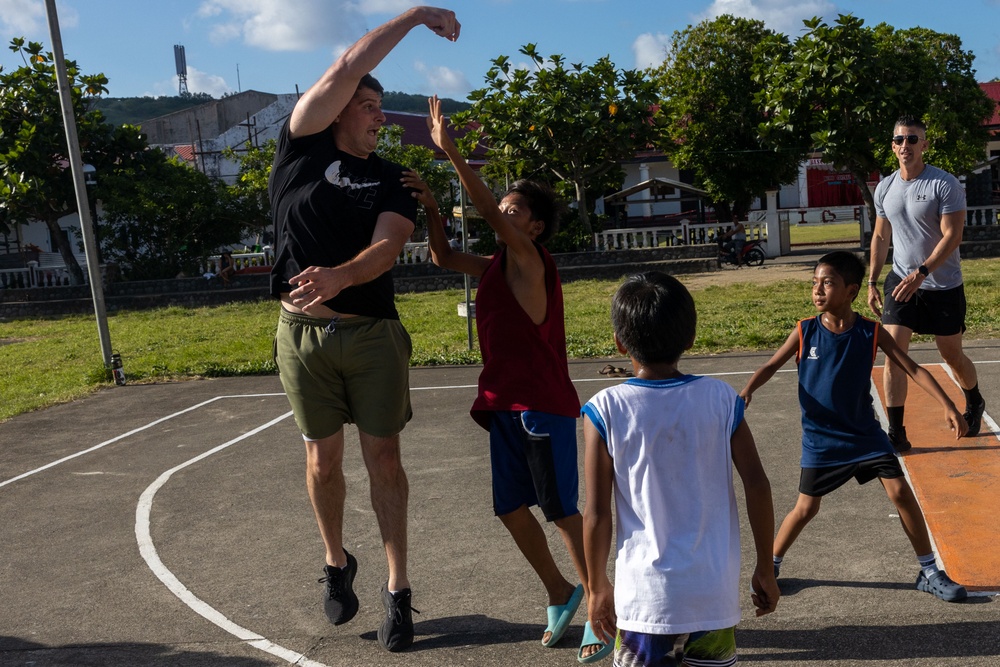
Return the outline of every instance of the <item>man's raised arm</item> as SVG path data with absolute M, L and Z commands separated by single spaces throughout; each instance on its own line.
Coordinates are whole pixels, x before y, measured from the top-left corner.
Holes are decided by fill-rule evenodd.
M 452 41 L 458 40 L 461 27 L 453 11 L 431 7 L 415 7 L 370 31 L 345 51 L 303 95 L 296 104 L 291 116 L 289 128 L 293 137 L 314 134 L 327 128 L 337 117 L 352 98 L 362 77 L 372 71 L 405 36 L 410 30 L 419 25 L 425 25 L 436 34 Z

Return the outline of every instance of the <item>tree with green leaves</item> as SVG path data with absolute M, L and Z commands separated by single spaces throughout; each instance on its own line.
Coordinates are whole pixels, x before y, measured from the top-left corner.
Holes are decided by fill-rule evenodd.
M 15 37 L 8 48 L 21 57 L 23 65 L 9 72 L 0 67 L 0 218 L 9 229 L 35 220 L 44 222 L 70 273 L 72 284 L 83 284 L 83 276 L 65 230 L 59 226 L 59 218 L 77 212 L 73 180 L 68 161 L 69 157 L 52 52 L 44 52 L 42 44 Z M 66 68 L 83 161 L 96 167 L 100 171 L 109 166 L 112 152 L 107 147 L 116 140 L 115 130 L 104 123 L 100 112 L 89 110 L 88 101 L 106 91 L 107 78 L 103 74 L 83 75 L 74 61 L 67 60 Z
M 167 158 L 158 148 L 144 151 L 134 159 L 102 176 L 98 185 L 102 206 L 101 243 L 105 261 L 117 264 L 123 277 L 132 280 L 172 278 L 179 274 L 200 275 L 199 267 L 208 255 L 243 238 L 247 230 L 247 208 L 244 199 L 222 182 L 214 180 L 174 158 Z
M 757 64 L 754 77 L 761 90 L 756 97 L 767 117 L 760 127 L 762 135 L 772 146 L 804 157 L 810 150 L 822 151 L 826 161 L 853 174 L 869 210 L 870 219 L 874 220 L 873 192 L 866 186 L 872 172 L 888 173 L 896 168 L 888 141 L 896 119 L 906 113 L 922 119 L 928 127 L 927 135 L 933 150 L 926 154 L 928 162 L 959 175 L 983 159 L 987 139 L 983 122 L 991 113 L 992 106 L 974 78 L 971 53 L 962 50 L 960 38 L 921 28 L 898 31 L 885 24 L 866 29 L 863 19 L 842 14 L 833 26 L 816 17 L 804 22 L 807 31 L 790 47 L 776 37 L 766 40 L 757 51 Z
M 589 235 L 591 228 L 588 212 L 594 192 L 602 195 L 610 180 L 620 183 L 620 163 L 653 140 L 651 117 L 657 98 L 654 85 L 636 70 L 618 70 L 607 56 L 592 65 L 568 64 L 560 54 L 544 59 L 533 44 L 528 44 L 519 51 L 532 62 L 533 70 L 514 67 L 508 56 L 497 56 L 486 75 L 487 86 L 470 93 L 471 109 L 452 115 L 452 122 L 459 128 L 479 124 L 471 136 L 473 145 L 482 137 L 488 148 L 489 165 L 482 170 L 487 177 L 499 182 L 521 178 L 554 179 L 572 188 L 584 234 Z M 463 142 L 463 152 L 470 154 L 470 142 Z
M 382 158 L 401 165 L 420 174 L 422 178 L 429 186 L 441 210 L 449 214 L 456 203 L 456 197 L 454 185 L 455 175 L 449 164 L 435 161 L 434 151 L 425 146 L 403 143 L 404 127 L 397 125 L 388 125 L 380 129 L 376 153 Z M 425 227 L 427 222 L 423 208 L 419 206 L 418 217 L 418 226 L 422 223 Z
M 761 90 L 761 85 L 752 79 L 754 49 L 767 38 L 781 42 L 783 37 L 766 28 L 761 21 L 723 15 L 674 33 L 666 61 L 650 73 L 662 100 L 657 115 L 657 125 L 661 134 L 656 146 L 679 168 L 693 170 L 695 185 L 709 192 L 720 220 L 746 219 L 751 203 L 767 189 L 795 179 L 799 164 L 798 155 L 775 150 L 763 144 L 758 127 L 766 118 L 754 98 Z
M 242 201 L 247 216 L 246 222 L 249 233 L 263 234 L 271 226 L 270 203 L 268 192 L 268 183 L 276 147 L 276 139 L 269 139 L 259 146 L 253 146 L 238 151 L 230 146 L 221 151 L 224 158 L 236 161 L 239 165 L 236 181 L 231 187 L 233 194 Z

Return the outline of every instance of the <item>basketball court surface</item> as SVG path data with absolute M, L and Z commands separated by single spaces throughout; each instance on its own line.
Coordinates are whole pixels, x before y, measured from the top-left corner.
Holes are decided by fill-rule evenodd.
M 356 589 L 362 609 L 351 623 L 333 628 L 321 607 L 323 551 L 304 485 L 304 449 L 277 377 L 223 379 L 108 388 L 89 398 L 0 423 L 0 665 L 45 667 L 55 665 L 333 666 L 571 665 L 576 663 L 585 610 L 554 650 L 540 646 L 547 597 L 492 510 L 487 436 L 468 416 L 480 367 L 412 368 L 414 418 L 402 435 L 403 454 L 410 485 L 409 536 L 416 640 L 407 653 L 387 654 L 375 639 L 383 614 L 378 592 L 387 572 L 355 433 L 347 429 L 345 545 L 360 561 Z M 765 667 L 871 665 L 1000 665 L 1000 441 L 994 418 L 986 417 L 981 436 L 955 441 L 946 430 L 941 408 L 911 382 L 906 423 L 914 448 L 903 459 L 947 571 L 975 592 L 965 603 L 947 604 L 914 589 L 917 563 L 891 503 L 878 483 L 847 485 L 830 496 L 786 557 L 779 582 L 783 594 L 775 614 L 754 618 L 748 592 L 737 636 L 741 662 Z M 746 416 L 772 484 L 777 524 L 795 503 L 799 471 L 800 431 L 794 364 L 790 363 L 756 394 Z M 720 377 L 739 390 L 769 353 L 684 358 L 683 372 Z M 969 341 L 968 354 L 976 363 L 989 415 L 1000 415 L 1000 341 Z M 619 379 L 597 373 L 609 360 L 571 361 L 570 370 L 582 401 Z M 914 345 L 913 356 L 931 369 L 962 408 L 961 394 L 930 345 Z M 567 579 L 576 577 L 557 532 L 547 526 L 550 543 Z M 752 539 L 744 521 L 743 587 L 748 588 Z M 871 386 L 879 406 L 880 381 Z

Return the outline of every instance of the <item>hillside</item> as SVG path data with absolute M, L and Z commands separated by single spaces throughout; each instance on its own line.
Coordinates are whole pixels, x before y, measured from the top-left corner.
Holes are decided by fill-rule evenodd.
M 100 98 L 95 100 L 94 107 L 103 113 L 107 122 L 113 125 L 130 124 L 139 124 L 145 121 L 196 106 L 213 100 L 212 96 L 202 93 L 183 96 L 176 96 L 125 98 Z M 389 91 L 383 96 L 383 108 L 392 111 L 420 113 L 427 113 L 427 95 L 408 94 Z M 445 98 L 442 101 L 442 110 L 446 115 L 469 108 L 469 103 Z
M 100 98 L 94 101 L 94 107 L 103 113 L 107 122 L 112 125 L 132 124 L 137 125 L 144 121 L 162 116 L 212 101 L 212 97 L 207 94 L 195 94 L 183 96 L 175 96 L 123 98 Z

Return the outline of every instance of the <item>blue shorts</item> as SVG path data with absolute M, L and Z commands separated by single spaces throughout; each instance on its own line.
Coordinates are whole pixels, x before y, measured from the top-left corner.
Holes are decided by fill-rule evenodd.
M 497 516 L 508 514 L 523 506 L 539 506 L 548 522 L 578 514 L 579 480 L 577 462 L 576 419 L 537 411 L 498 411 L 493 413 L 490 430 L 490 444 L 494 511 Z

